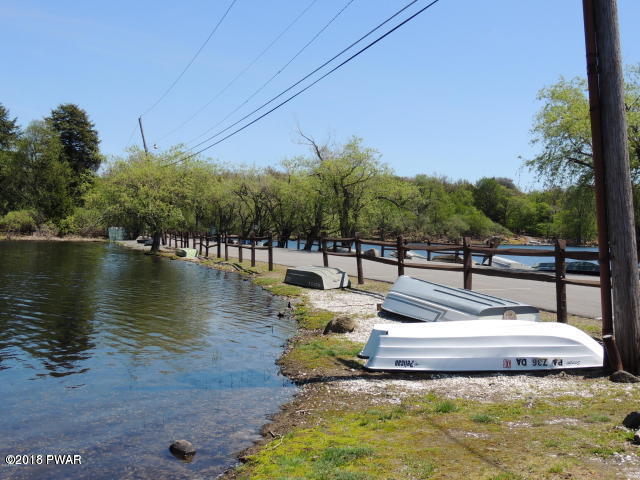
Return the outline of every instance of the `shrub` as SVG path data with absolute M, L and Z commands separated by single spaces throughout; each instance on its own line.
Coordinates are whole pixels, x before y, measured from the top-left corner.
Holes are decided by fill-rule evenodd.
M 91 237 L 105 235 L 105 227 L 104 227 L 101 214 L 96 210 L 84 208 L 77 208 L 73 214 L 66 217 L 59 222 L 60 233 L 63 235 L 73 234 L 87 237 Z
M 32 233 L 36 228 L 37 223 L 36 220 L 36 212 L 29 210 L 10 211 L 3 217 L 0 220 L 0 229 L 7 232 L 27 234 Z

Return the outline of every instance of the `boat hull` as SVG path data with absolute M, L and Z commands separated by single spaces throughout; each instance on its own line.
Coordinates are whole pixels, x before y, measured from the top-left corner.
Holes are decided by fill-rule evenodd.
M 360 356 L 368 359 L 365 367 L 372 370 L 432 371 L 448 372 L 475 371 L 522 371 L 601 367 L 603 360 L 603 347 L 583 332 L 569 325 L 549 322 L 539 323 L 516 320 L 474 320 L 469 321 L 396 325 L 376 325 Z
M 539 310 L 535 307 L 473 291 L 450 287 L 406 276 L 400 276 L 385 298 L 381 308 L 385 311 L 424 322 L 457 321 L 479 319 L 492 319 L 499 320 L 505 318 L 533 321 L 539 321 Z

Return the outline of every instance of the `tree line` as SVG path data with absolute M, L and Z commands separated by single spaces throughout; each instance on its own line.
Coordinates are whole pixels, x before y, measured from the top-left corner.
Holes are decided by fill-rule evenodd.
M 284 239 L 299 234 L 309 239 L 319 237 L 321 232 L 349 238 L 357 231 L 368 237 L 390 237 L 401 234 L 409 237 L 458 240 L 461 236 L 479 237 L 521 235 L 565 238 L 578 245 L 595 240 L 596 233 L 588 106 L 584 79 L 562 80 L 540 91 L 541 108 L 532 127 L 533 143 L 539 146 L 539 154 L 524 163 L 544 181 L 545 188 L 523 193 L 510 178 L 482 178 L 474 183 L 431 175 L 399 176 L 383 161 L 380 153 L 355 136 L 342 143 L 320 142 L 300 131 L 301 142 L 307 145 L 308 154 L 282 160 L 278 166 L 262 168 L 229 165 L 208 159 L 188 157 L 180 146 L 160 154 L 148 154 L 134 147 L 121 157 L 106 159 L 100 154 L 98 134 L 84 109 L 72 104 L 59 105 L 50 115 L 22 129 L 4 106 L 0 105 L 0 230 L 28 233 L 40 229 L 61 234 L 102 235 L 108 226 L 124 226 L 131 235 L 171 230 L 210 231 L 263 235 L 270 231 Z M 627 81 L 627 108 L 632 169 L 635 186 L 640 178 L 640 87 L 638 67 L 630 68 Z

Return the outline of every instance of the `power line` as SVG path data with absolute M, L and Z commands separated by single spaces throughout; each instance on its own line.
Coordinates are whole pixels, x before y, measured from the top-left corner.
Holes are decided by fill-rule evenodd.
M 217 123 L 196 137 L 186 142 L 188 144 L 200 138 L 216 128 L 223 123 L 230 117 L 245 105 L 259 93 L 279 75 L 302 53 L 351 5 L 354 0 L 350 0 L 312 37 L 312 38 L 274 74 L 237 107 L 229 113 Z
M 216 24 L 204 42 L 179 75 L 167 89 L 158 99 L 155 103 L 144 112 L 141 116 L 148 114 L 151 111 L 166 97 L 179 81 L 190 67 L 196 59 L 213 36 L 237 1 L 238 0 L 232 0 L 230 4 L 222 16 Z
M 339 57 L 374 32 L 379 29 L 418 1 L 419 0 L 413 0 L 396 12 L 381 23 L 366 33 L 318 67 L 302 78 L 266 102 L 216 134 L 208 138 L 189 148 L 188 150 L 192 150 L 213 139 L 232 128 L 268 105 L 316 73 L 334 60 Z
M 157 141 L 158 142 L 171 135 L 183 127 L 204 110 L 224 93 L 256 63 L 267 51 L 271 49 L 276 42 L 312 7 L 318 0 L 312 0 L 310 4 L 291 22 L 287 25 L 285 29 L 281 31 L 271 43 L 266 47 L 242 70 L 224 87 L 219 92 L 200 108 L 176 127 L 167 133 L 158 138 Z
M 351 61 L 358 56 L 422 13 L 437 3 L 440 0 L 434 0 L 394 27 L 383 34 L 351 56 L 296 93 L 260 116 L 210 145 L 188 156 L 165 165 L 167 166 L 179 163 L 187 160 L 217 145 L 252 125 L 295 98 L 328 76 L 332 73 Z

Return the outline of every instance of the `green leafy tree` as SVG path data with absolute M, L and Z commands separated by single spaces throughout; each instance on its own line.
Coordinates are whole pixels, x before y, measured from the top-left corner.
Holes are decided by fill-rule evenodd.
M 508 208 L 509 198 L 511 194 L 510 190 L 502 184 L 495 178 L 488 178 L 486 177 L 479 180 L 476 184 L 473 193 L 474 205 L 493 221 L 505 225 L 507 221 Z
M 534 171 L 551 185 L 591 184 L 593 175 L 592 152 L 588 94 L 586 79 L 578 78 L 568 80 L 561 78 L 558 82 L 541 90 L 538 94 L 538 100 L 543 102 L 542 108 L 536 115 L 532 129 L 533 137 L 532 144 L 541 148 L 540 152 L 524 164 Z M 630 160 L 633 179 L 637 183 L 640 172 L 640 66 L 627 68 L 625 87 L 625 104 L 627 116 Z
M 372 186 L 378 176 L 387 173 L 387 168 L 380 162 L 380 154 L 372 148 L 363 147 L 361 138 L 353 137 L 344 145 L 331 148 L 327 145 L 319 145 L 312 139 L 303 135 L 315 154 L 315 163 L 312 169 L 312 174 L 318 179 L 320 188 L 327 199 L 330 210 L 336 217 L 341 237 L 350 237 L 354 235 L 363 209 L 372 198 Z
M 173 163 L 182 154 L 175 150 L 161 156 L 152 156 L 134 148 L 128 158 L 118 160 L 110 166 L 99 185 L 99 194 L 92 197 L 92 207 L 102 211 L 106 222 L 132 230 L 142 227 L 153 235 L 152 253 L 159 250 L 161 233 L 166 230 L 184 225 L 185 221 L 182 208 L 185 203 L 186 188 L 183 167 Z
M 101 164 L 102 158 L 99 149 L 100 140 L 94 124 L 90 121 L 86 112 L 74 104 L 62 104 L 52 111 L 51 115 L 45 119 L 54 131 L 58 133 L 63 149 L 63 155 L 75 173 L 82 173 L 87 171 L 96 172 Z
M 3 189 L 2 200 L 3 211 L 23 209 L 34 209 L 47 219 L 54 220 L 60 220 L 69 214 L 73 206 L 70 195 L 69 186 L 73 177 L 73 173 L 67 163 L 60 160 L 60 154 L 62 147 L 56 133 L 52 131 L 45 122 L 32 122 L 18 140 L 14 152 L 4 152 L 0 157 L 0 179 Z
M 8 110 L 0 103 L 0 151 L 12 149 L 19 137 L 20 131 L 16 118 L 11 119 Z

